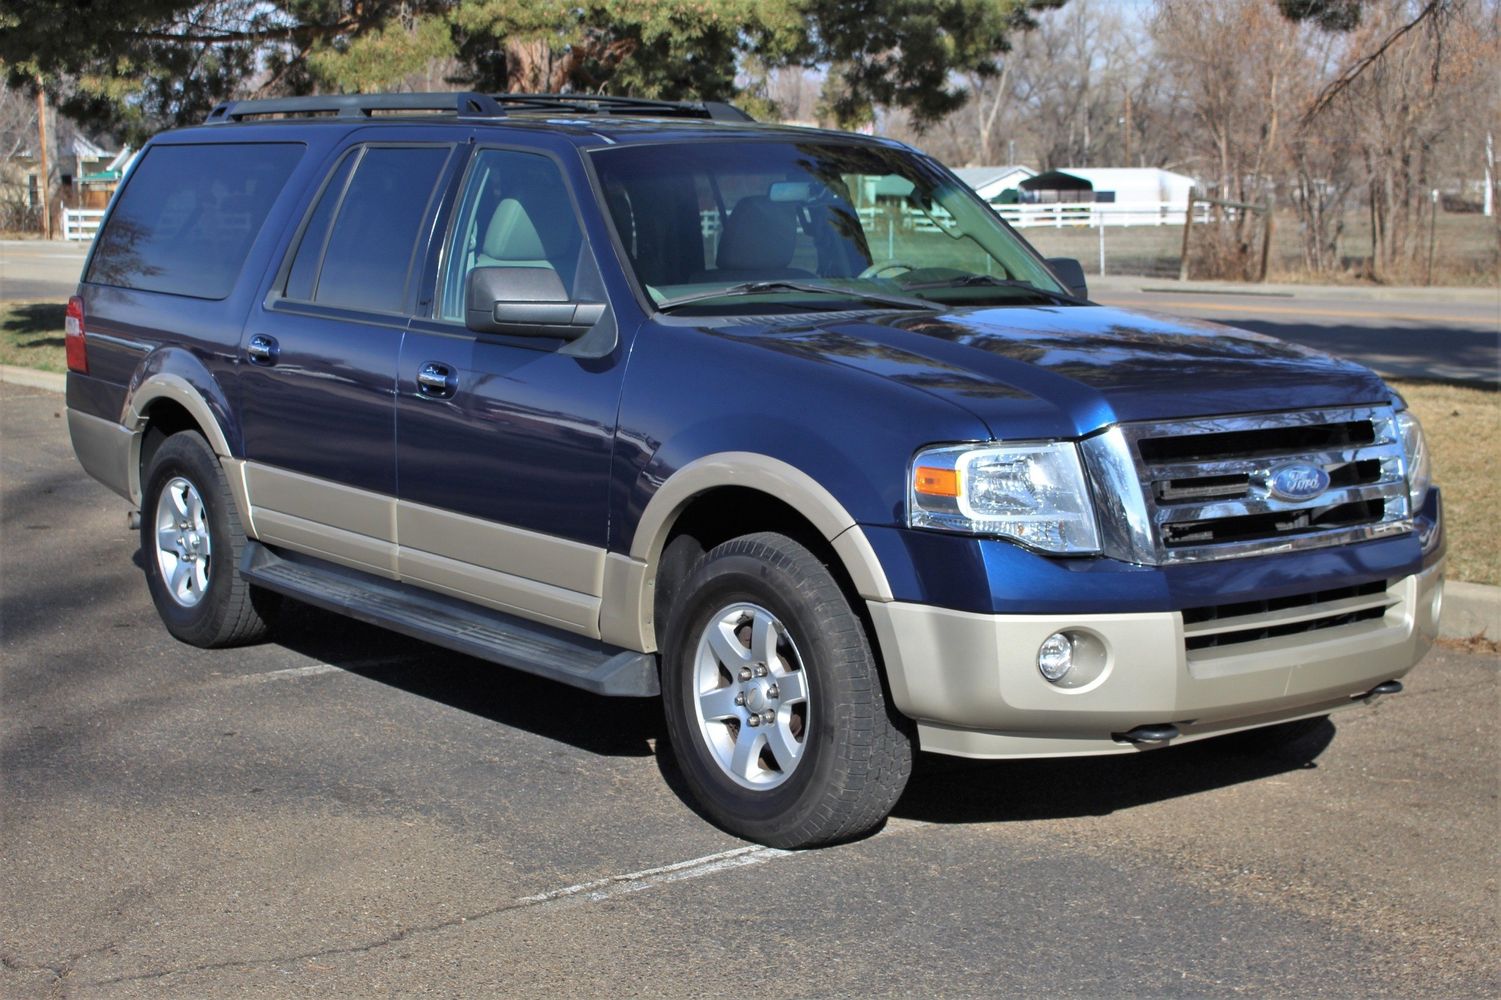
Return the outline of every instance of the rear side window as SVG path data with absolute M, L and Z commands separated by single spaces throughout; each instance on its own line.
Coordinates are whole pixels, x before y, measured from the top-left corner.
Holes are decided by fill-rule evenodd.
M 305 147 L 300 143 L 227 144 L 157 145 L 148 150 L 132 172 L 99 237 L 86 280 L 93 283 L 209 299 L 223 299 L 232 291 L 248 251 Z
M 450 151 L 448 147 L 367 147 L 360 156 L 346 185 L 340 178 L 350 160 L 341 164 L 321 194 L 290 267 L 285 295 L 290 298 L 365 311 L 397 312 L 404 308 L 408 275 L 431 198 Z
M 344 156 L 321 190 L 318 202 L 309 218 L 290 269 L 284 291 L 285 297 L 303 301 L 312 301 L 319 265 L 334 213 L 343 197 L 356 156 L 352 153 Z

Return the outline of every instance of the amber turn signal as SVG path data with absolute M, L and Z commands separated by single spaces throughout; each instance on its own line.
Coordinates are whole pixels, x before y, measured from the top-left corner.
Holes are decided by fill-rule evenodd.
M 936 496 L 955 497 L 959 495 L 957 474 L 955 470 L 919 466 L 914 471 L 914 489 L 916 493 Z

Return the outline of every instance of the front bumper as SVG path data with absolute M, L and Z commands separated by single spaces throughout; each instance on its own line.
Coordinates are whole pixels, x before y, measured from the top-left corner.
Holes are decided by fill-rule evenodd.
M 1181 611 L 991 615 L 905 602 L 868 602 L 896 707 L 916 721 L 922 749 L 971 757 L 1041 757 L 1131 752 L 1138 746 L 1112 737 L 1144 725 L 1174 724 L 1183 735 L 1174 743 L 1331 711 L 1351 704 L 1379 683 L 1402 676 L 1420 660 L 1437 637 L 1444 569 L 1441 559 L 1420 572 L 1390 582 L 1378 598 L 1386 607 L 1378 616 L 1291 634 L 1275 634 L 1226 645 L 1190 649 Z M 1048 635 L 1069 628 L 1099 639 L 1105 653 L 1102 671 L 1092 682 L 1069 690 L 1043 679 L 1036 665 L 1037 648 Z M 1286 622 L 1288 611 L 1268 611 L 1266 624 Z M 1257 625 L 1253 614 L 1234 621 L 1242 630 Z

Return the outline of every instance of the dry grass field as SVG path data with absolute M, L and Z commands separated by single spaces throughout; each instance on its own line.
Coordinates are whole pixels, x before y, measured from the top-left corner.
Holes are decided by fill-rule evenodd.
M 1476 214 L 1439 213 L 1436 230 L 1433 285 L 1496 285 L 1501 269 L 1501 234 L 1496 219 Z M 1345 272 L 1331 275 L 1311 275 L 1303 268 L 1297 219 L 1292 213 L 1279 213 L 1273 237 L 1274 254 L 1269 269 L 1269 281 L 1301 283 L 1365 282 L 1361 275 L 1369 254 L 1369 223 L 1360 213 L 1351 214 L 1341 243 Z M 1182 225 L 1159 226 L 1106 227 L 1104 236 L 1106 273 L 1162 277 L 1177 277 L 1182 244 Z M 1077 257 L 1090 275 L 1099 273 L 1100 231 L 1082 227 L 1055 228 L 1040 226 L 1019 230 L 1045 257 Z M 1423 284 L 1427 277 L 1425 265 L 1406 284 Z
M 1501 498 L 1501 392 L 1438 383 L 1392 382 L 1422 423 L 1431 448 L 1436 478 L 1443 491 L 1448 539 L 1448 578 L 1501 586 L 1501 533 L 1497 527 L 1497 505 Z

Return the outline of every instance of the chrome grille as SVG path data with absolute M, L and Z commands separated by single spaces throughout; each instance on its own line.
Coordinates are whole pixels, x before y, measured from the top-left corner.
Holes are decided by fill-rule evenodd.
M 1082 443 L 1100 510 L 1108 554 L 1148 564 L 1201 561 L 1333 545 L 1412 530 L 1401 444 L 1391 407 L 1351 408 L 1119 425 Z M 1308 500 L 1286 500 L 1272 494 L 1271 481 L 1277 470 L 1290 464 L 1318 466 L 1330 478 L 1326 490 Z

